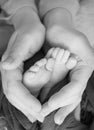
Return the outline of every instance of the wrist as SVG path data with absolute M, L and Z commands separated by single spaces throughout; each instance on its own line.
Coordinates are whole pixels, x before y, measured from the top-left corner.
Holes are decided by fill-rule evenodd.
M 20 27 L 28 25 L 29 27 L 29 25 L 34 23 L 35 24 L 39 22 L 40 20 L 38 15 L 36 11 L 33 11 L 35 10 L 28 6 L 25 7 L 20 9 L 16 14 L 12 16 L 11 21 L 15 28 L 16 29 L 20 28 Z
M 63 8 L 56 8 L 51 10 L 47 13 L 46 14 L 44 18 L 44 22 L 45 26 L 49 27 L 47 26 L 52 27 L 54 25 L 58 25 L 62 26 L 62 25 L 66 27 L 71 26 L 72 26 L 72 15 L 71 14 L 67 9 Z

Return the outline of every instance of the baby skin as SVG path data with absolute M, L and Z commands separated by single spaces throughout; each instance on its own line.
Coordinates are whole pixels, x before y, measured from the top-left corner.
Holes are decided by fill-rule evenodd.
M 67 73 L 76 66 L 77 62 L 77 60 L 72 56 L 68 50 L 66 50 L 59 48 L 51 48 L 48 52 L 46 56 L 42 59 L 34 64 L 34 65 L 30 67 L 30 69 L 26 71 L 23 77 L 23 81 L 25 85 L 26 85 L 33 95 L 37 97 L 41 89 L 43 88 L 42 97 L 43 98 L 45 98 L 47 94 L 52 87 L 63 79 L 64 79 Z

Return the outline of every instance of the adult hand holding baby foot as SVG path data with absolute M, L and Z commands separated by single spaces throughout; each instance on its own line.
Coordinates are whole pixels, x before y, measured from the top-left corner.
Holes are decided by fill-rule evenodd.
M 74 28 L 74 26 L 71 20 L 71 16 L 69 12 L 66 9 L 62 8 L 56 8 L 47 12 L 44 19 L 44 23 L 47 29 L 46 36 L 46 38 L 51 46 L 56 46 L 61 47 L 67 49 L 72 53 L 79 57 L 81 60 L 82 64 L 80 67 L 79 63 L 80 64 L 78 61 L 78 65 L 73 72 L 70 78 L 70 80 L 73 80 L 73 84 L 70 83 L 65 86 L 58 92 L 51 97 L 45 105 L 44 103 L 43 110 L 40 112 L 46 116 L 51 113 L 51 112 L 60 108 L 54 117 L 55 123 L 60 124 L 63 122 L 67 115 L 71 113 L 79 104 L 80 103 L 83 92 L 85 89 L 87 82 L 91 75 L 93 71 L 94 67 L 94 53 L 93 49 L 90 44 L 86 36 L 82 33 Z M 83 77 L 85 80 L 82 81 Z M 79 81 L 79 76 L 81 77 Z M 84 65 L 83 63 L 82 61 L 84 61 Z M 89 68 L 87 67 L 88 65 L 89 67 Z
M 18 109 L 25 114 L 30 121 L 33 122 L 37 119 L 36 113 L 40 111 L 41 109 L 41 105 L 39 101 L 33 96 L 31 94 L 28 90 L 23 84 L 22 82 L 23 62 L 34 55 L 41 47 L 42 46 L 45 34 L 45 29 L 43 25 L 42 25 L 38 16 L 36 12 L 30 7 L 28 7 L 26 6 L 20 10 L 13 16 L 11 20 L 14 26 L 15 30 L 8 44 L 7 50 L 5 52 L 2 58 L 2 66 L 1 71 L 3 87 L 4 93 L 5 95 L 12 105 L 13 105 Z
M 60 90 L 50 97 L 50 99 L 43 105 L 43 109 L 41 110 L 41 114 L 44 116 L 46 116 L 50 114 L 52 112 L 56 110 L 57 110 L 57 111 L 54 116 L 54 120 L 56 124 L 61 125 L 67 116 L 77 108 L 80 103 L 81 99 L 82 99 L 82 95 L 86 87 L 88 80 L 90 77 L 92 73 L 92 69 L 87 66 L 81 61 L 79 62 L 78 62 L 74 69 L 71 72 L 70 79 L 70 83 L 66 84 L 68 85 L 62 86 L 62 88 Z M 76 110 L 74 114 L 77 120 L 80 120 L 80 112 L 76 113 L 77 112 Z
M 9 43 L 8 48 L 5 53 L 3 57 L 3 61 L 2 66 L 4 70 L 4 72 L 2 69 L 2 75 L 6 75 L 5 70 L 7 71 L 7 76 L 4 76 L 7 78 L 3 78 L 3 85 L 5 94 L 8 98 L 10 94 L 11 95 L 9 100 L 10 100 L 11 103 L 24 113 L 31 121 L 32 123 L 32 116 L 30 118 L 30 114 L 36 116 L 33 113 L 33 110 L 30 111 L 31 107 L 28 106 L 31 105 L 32 107 L 37 108 L 37 112 L 40 111 L 41 107 L 41 104 L 35 99 L 33 99 L 33 98 L 30 94 L 22 83 L 22 77 L 20 77 L 20 80 L 18 77 L 9 80 L 9 79 L 10 72 L 7 70 L 16 69 L 13 71 L 11 71 L 11 75 L 16 73 L 17 74 L 21 76 L 22 76 L 22 72 L 19 68 L 18 66 L 20 66 L 22 62 L 29 58 L 30 57 L 36 52 L 39 50 L 43 42 L 45 29 L 44 28 L 41 24 L 35 12 L 32 15 L 33 11 L 30 11 L 31 9 L 31 7 L 29 11 L 26 11 L 27 9 L 27 7 L 25 7 L 25 12 L 23 13 L 24 15 L 22 18 L 21 12 L 19 16 L 15 15 L 16 17 L 17 18 L 13 18 L 13 21 L 17 24 L 14 24 L 15 27 L 17 31 L 14 33 Z M 71 27 L 68 31 L 66 27 L 67 26 L 62 26 L 63 19 L 61 20 L 60 20 L 61 16 L 61 12 L 60 14 L 60 18 L 58 19 L 54 14 L 52 18 L 52 14 L 50 18 L 52 22 L 50 23 L 52 24 L 48 24 L 49 20 L 46 20 L 45 18 L 47 30 L 47 38 L 53 45 L 67 48 L 73 53 L 77 54 L 80 58 L 89 63 L 93 63 L 93 64 L 89 64 L 93 66 L 94 63 L 93 54 L 92 48 L 91 48 L 89 44 L 84 44 L 88 42 L 86 38 L 86 37 L 72 28 Z M 74 108 L 75 107 L 70 107 L 67 109 L 66 116 L 68 112 Z M 70 93 L 68 92 L 70 91 L 67 92 L 68 87 L 65 87 L 67 88 L 63 90 L 66 90 L 65 97 Z M 54 110 L 52 107 L 48 107 L 49 113 Z M 56 109 L 60 106 L 61 108 L 61 103 L 59 105 L 55 104 L 54 106 L 56 105 L 55 109 Z M 20 86 L 18 87 L 17 87 L 17 91 L 12 87 L 14 86 Z M 32 99 L 34 100 L 37 107 L 35 105 L 33 106 Z M 21 14 L 21 20 L 19 22 L 18 18 Z M 8 81 L 11 81 L 13 84 L 13 85 L 8 83 Z M 50 103 L 54 100 L 50 100 L 49 106 L 50 106 Z M 24 7 L 23 9 L 20 11 L 24 11 Z M 62 14 L 64 14 L 65 10 L 64 12 L 64 9 Z M 26 101 L 28 104 L 26 107 Z M 58 22 L 58 20 L 62 21 L 60 22 Z M 69 95 L 73 95 L 73 93 L 72 93 Z M 21 99 L 19 103 L 19 98 Z M 34 22 L 33 19 L 33 15 L 34 17 Z M 67 38 L 66 35 L 65 35 L 67 32 Z M 60 101 L 61 102 L 61 99 L 59 97 Z M 65 38 L 64 40 L 63 42 L 63 38 Z M 54 20 L 54 15 L 55 17 L 55 19 Z M 77 106 L 77 103 L 76 105 L 73 106 Z M 68 21 L 70 21 L 69 18 Z M 77 93 L 78 95 L 80 94 L 78 93 Z M 28 112 L 29 111 L 30 113 L 29 114 Z M 24 18 L 26 15 L 25 19 Z M 68 40 L 67 42 L 65 41 Z M 80 43 L 82 44 L 77 44 Z M 84 54 L 83 52 L 84 49 Z M 4 82 L 6 82 L 7 80 L 7 83 Z M 29 19 L 28 17 L 29 15 Z M 71 45 L 70 43 L 71 41 Z M 11 91 L 12 89 L 12 93 Z
M 50 11 L 45 15 L 44 19 L 44 23 L 46 27 L 46 38 L 50 45 L 50 46 L 54 46 L 61 47 L 65 49 L 67 49 L 72 53 L 76 55 L 86 63 L 92 68 L 94 69 L 94 49 L 92 48 L 86 35 L 84 35 L 84 33 L 75 29 L 75 25 L 73 24 L 75 24 L 70 14 L 66 9 L 61 8 L 57 8 L 55 9 L 54 9 Z

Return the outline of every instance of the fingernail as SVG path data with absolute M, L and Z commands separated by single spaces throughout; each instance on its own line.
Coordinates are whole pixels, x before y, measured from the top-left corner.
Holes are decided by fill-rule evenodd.
M 63 121 L 61 120 L 63 119 L 57 119 L 59 120 L 55 120 L 55 122 L 57 125 L 61 125 Z
M 59 125 L 61 125 L 63 121 L 61 119 L 59 122 Z

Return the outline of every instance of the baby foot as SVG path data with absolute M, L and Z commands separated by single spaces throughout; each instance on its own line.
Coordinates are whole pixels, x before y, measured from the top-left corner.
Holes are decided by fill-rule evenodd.
M 76 60 L 73 56 L 71 56 L 69 51 L 67 50 L 62 49 L 58 48 L 54 48 L 50 49 L 51 50 L 47 53 L 46 57 L 47 59 L 51 58 L 54 59 L 54 63 L 53 70 L 51 76 L 50 82 L 54 82 L 57 83 L 63 79 L 64 79 L 64 78 L 68 72 L 69 70 L 73 69 L 76 65 L 77 61 Z M 47 65 L 46 64 L 46 68 L 49 69 Z
M 51 58 L 54 59 L 54 63 L 53 70 L 51 74 L 51 77 L 49 81 L 42 90 L 41 93 L 40 98 L 41 102 L 44 102 L 46 96 L 49 92 L 52 87 L 60 81 L 64 79 L 69 70 L 74 68 L 77 62 L 75 58 L 72 56 L 71 56 L 69 51 L 67 50 L 62 49 L 58 48 L 53 48 L 49 50 L 46 56 L 47 59 Z M 48 67 L 50 67 L 46 65 L 46 68 L 49 69 Z
M 51 88 L 52 86 L 63 79 L 69 70 L 73 68 L 76 64 L 76 60 L 72 57 L 70 57 L 70 53 L 69 51 L 65 51 L 64 49 L 57 48 L 53 48 L 49 50 L 45 58 L 35 63 L 35 65 L 30 68 L 24 75 L 23 82 L 24 80 L 24 83 L 34 95 L 37 93 L 39 93 L 40 90 L 43 86 Z
M 24 75 L 23 81 L 25 85 L 30 89 L 28 90 L 32 90 L 30 91 L 34 94 L 40 91 L 41 88 L 47 83 L 48 83 L 51 77 L 51 73 L 53 69 L 54 61 L 54 59 L 50 58 L 48 60 L 45 58 L 35 63 L 34 66 L 31 67 Z M 47 64 L 48 68 L 47 70 L 46 66 Z

